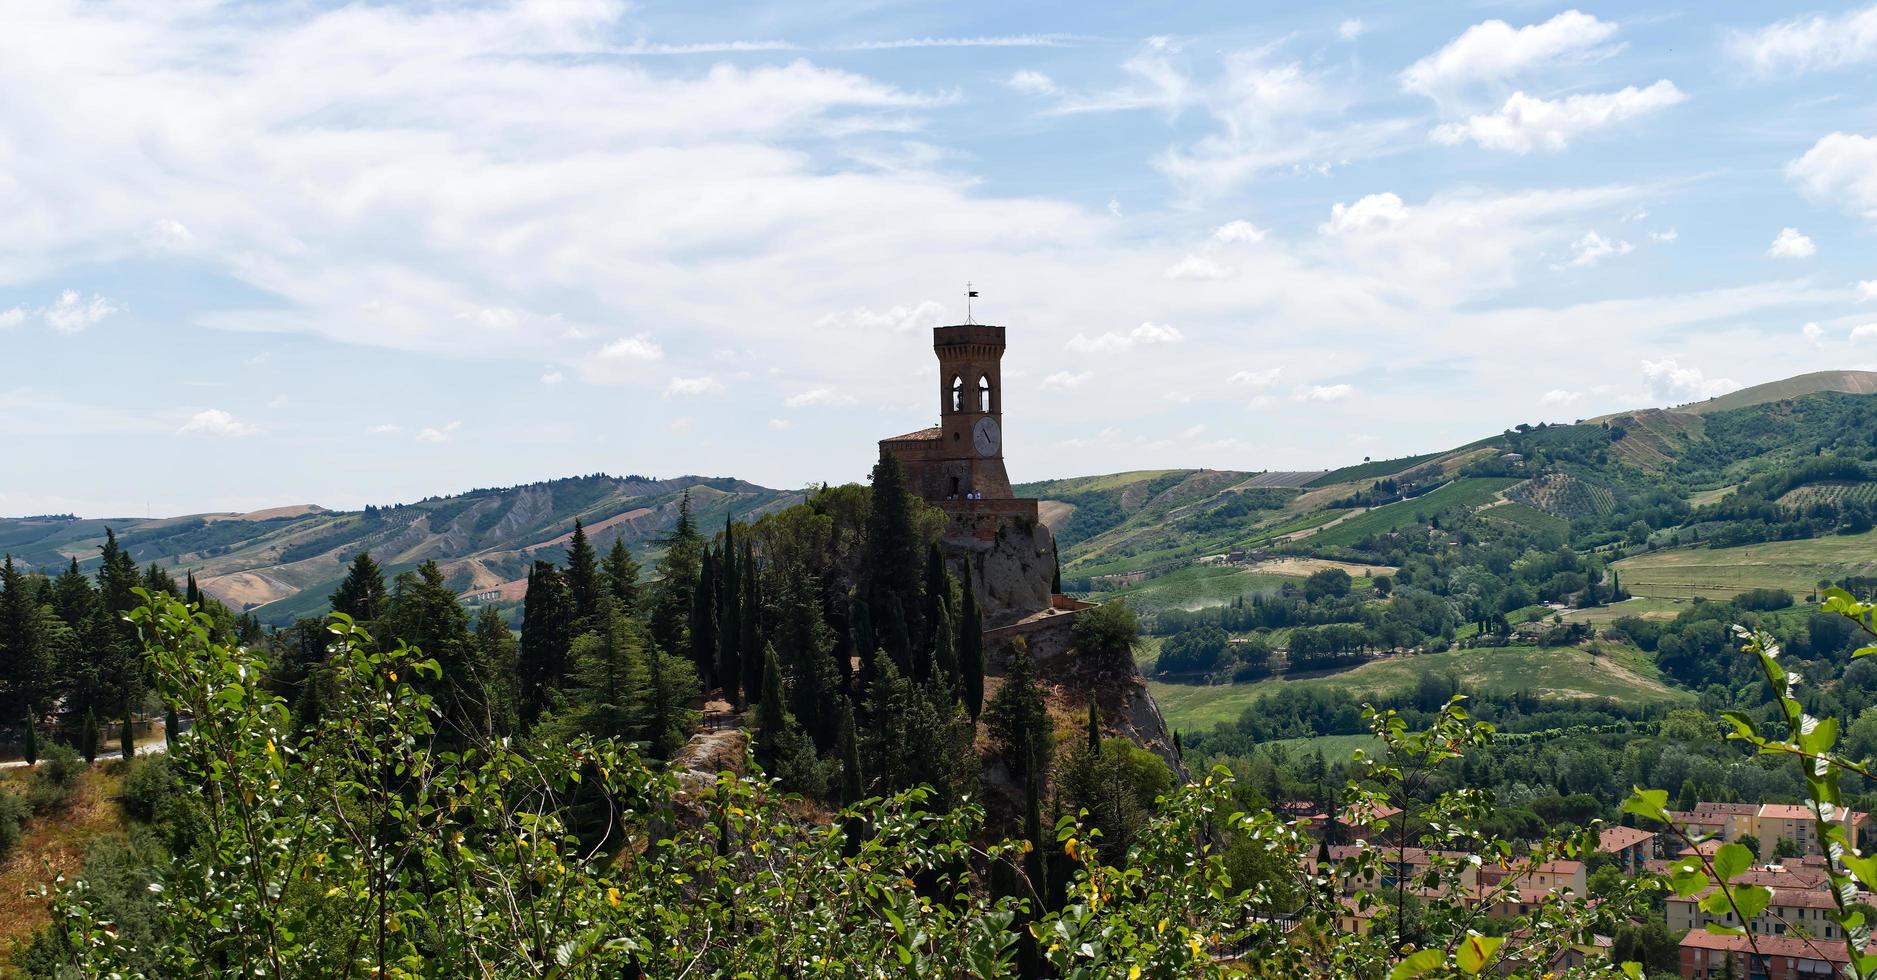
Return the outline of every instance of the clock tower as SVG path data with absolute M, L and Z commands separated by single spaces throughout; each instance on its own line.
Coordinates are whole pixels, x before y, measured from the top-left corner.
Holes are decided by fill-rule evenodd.
M 1012 494 L 1003 459 L 1001 360 L 1006 347 L 1005 327 L 970 324 L 938 327 L 933 330 L 934 350 L 939 363 L 940 444 L 933 456 L 938 484 L 927 493 L 928 499 L 963 498 L 972 493 L 983 499 L 1008 499 Z

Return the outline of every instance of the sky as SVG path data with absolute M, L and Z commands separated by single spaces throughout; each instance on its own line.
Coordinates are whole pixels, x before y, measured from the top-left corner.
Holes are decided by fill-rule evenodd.
M 309 503 L 348 508 L 585 473 L 736 476 L 776 488 L 864 479 L 878 439 L 933 423 L 938 409 L 929 327 L 963 320 L 965 283 L 980 291 L 975 318 L 1009 327 L 1004 400 L 1007 468 L 1015 481 L 1143 468 L 1313 469 L 1450 447 L 1513 426 L 1686 401 L 1811 370 L 1877 367 L 1877 5 L 1401 3 L 629 3 L 577 0 L 474 4 L 39 1 L 10 6 L 0 41 L 0 515 L 155 516 Z

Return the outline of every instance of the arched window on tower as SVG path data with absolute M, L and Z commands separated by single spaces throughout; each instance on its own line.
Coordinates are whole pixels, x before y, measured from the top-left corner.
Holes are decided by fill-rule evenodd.
M 955 375 L 951 387 L 950 411 L 954 413 L 962 411 L 964 386 L 961 377 Z
M 992 395 L 991 386 L 988 376 L 981 376 L 978 383 L 978 388 L 980 412 L 988 414 L 992 412 Z

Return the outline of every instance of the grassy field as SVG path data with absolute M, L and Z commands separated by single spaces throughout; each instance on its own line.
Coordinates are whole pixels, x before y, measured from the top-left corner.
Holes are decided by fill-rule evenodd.
M 1606 624 L 1627 616 L 1635 616 L 1643 619 L 1664 620 L 1674 618 L 1683 610 L 1691 607 L 1692 603 L 1686 600 L 1639 596 L 1628 601 L 1588 609 L 1568 610 L 1561 615 L 1568 622 L 1583 622 L 1600 625 Z
M 1381 740 L 1372 735 L 1364 734 L 1332 735 L 1277 740 L 1263 744 L 1272 748 L 1281 748 L 1294 758 L 1321 751 L 1327 763 L 1348 762 L 1359 749 L 1372 757 L 1381 751 Z
M 1401 472 L 1444 455 L 1447 451 L 1361 463 L 1330 471 L 1306 483 L 1306 487 L 1322 487 L 1350 481 L 1371 480 Z
M 1467 687 L 1483 691 L 1529 691 L 1553 697 L 1606 698 L 1631 703 L 1688 700 L 1693 694 L 1666 685 L 1648 655 L 1631 647 L 1599 642 L 1597 657 L 1584 648 L 1486 648 L 1381 660 L 1329 675 L 1292 680 L 1274 678 L 1251 684 L 1204 686 L 1148 682 L 1170 726 L 1193 731 L 1233 720 L 1259 696 L 1305 686 L 1346 690 L 1360 698 L 1410 691 L 1425 672 L 1456 673 Z
M 1301 582 L 1302 578 L 1263 574 L 1228 566 L 1192 565 L 1145 581 L 1127 588 L 1093 594 L 1100 600 L 1126 599 L 1136 610 L 1145 611 L 1173 608 L 1193 609 L 1227 604 L 1234 598 L 1256 592 L 1272 592 L 1287 582 Z
M 1305 545 L 1328 547 L 1348 545 L 1371 535 L 1386 533 L 1414 524 L 1419 516 L 1429 515 L 1444 509 L 1456 507 L 1475 508 L 1492 500 L 1504 489 L 1521 481 L 1509 478 L 1461 478 L 1423 496 L 1382 506 L 1356 516 L 1335 526 L 1300 539 Z
M 1621 575 L 1623 587 L 1635 595 L 1663 598 L 1725 598 L 1751 588 L 1781 588 L 1801 597 L 1811 591 L 1819 580 L 1877 573 L 1877 530 L 1860 535 L 1824 537 L 1806 540 L 1774 542 L 1723 549 L 1694 548 L 1665 550 L 1625 559 L 1612 565 Z
M 72 802 L 67 810 L 29 819 L 18 847 L 0 865 L 0 976 L 15 976 L 12 960 L 17 947 L 30 940 L 34 932 L 51 920 L 45 903 L 27 893 L 61 874 L 71 875 L 80 869 L 85 849 L 96 840 L 125 832 L 117 798 L 121 790 L 123 764 L 101 761 L 87 769 L 80 778 Z M 26 780 L 25 769 L 10 769 L 0 778 L 11 784 Z
M 1486 508 L 1479 513 L 1488 520 L 1502 521 L 1534 531 L 1546 531 L 1562 533 L 1569 530 L 1570 523 L 1561 518 L 1521 503 L 1514 502 Z

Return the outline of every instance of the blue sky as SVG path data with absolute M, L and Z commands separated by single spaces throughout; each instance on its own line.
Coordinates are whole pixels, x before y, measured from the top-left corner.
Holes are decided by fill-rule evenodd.
M 586 472 L 735 475 L 777 487 L 863 478 L 878 438 L 929 424 L 935 414 L 928 327 L 960 319 L 966 279 L 982 290 L 978 318 L 1011 327 L 1005 399 L 1008 465 L 1015 480 L 1143 467 L 1310 468 L 1447 447 L 1514 425 L 1694 399 L 1808 370 L 1877 366 L 1877 6 L 1448 4 L 622 4 L 595 0 L 502 4 L 47 3 L 12 10 L 0 44 L 0 513 L 169 514 L 311 502 L 343 508 Z

